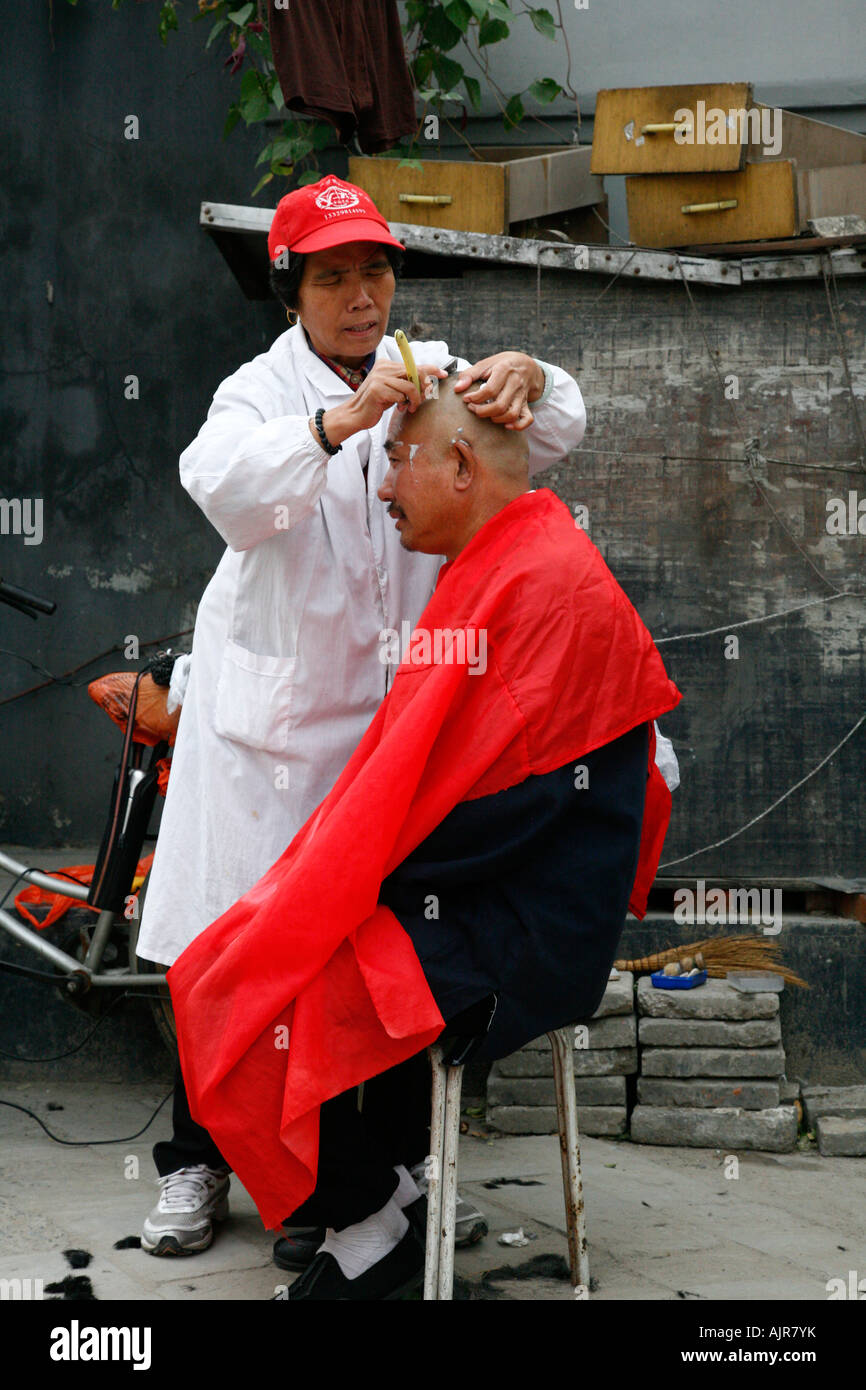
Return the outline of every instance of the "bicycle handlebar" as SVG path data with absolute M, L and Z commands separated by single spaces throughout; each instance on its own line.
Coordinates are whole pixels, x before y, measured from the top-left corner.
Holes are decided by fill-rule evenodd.
M 18 609 L 34 619 L 37 615 L 37 611 L 51 616 L 56 610 L 56 603 L 42 598 L 27 591 L 6 583 L 0 579 L 0 601 Z

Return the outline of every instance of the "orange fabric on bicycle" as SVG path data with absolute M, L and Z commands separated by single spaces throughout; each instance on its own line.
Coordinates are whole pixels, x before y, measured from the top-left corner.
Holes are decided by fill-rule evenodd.
M 438 1036 L 444 1024 L 407 933 L 389 910 L 376 904 L 381 882 L 461 801 L 493 794 L 536 774 L 551 772 L 673 708 L 681 700 L 643 623 L 594 546 L 561 501 L 545 488 L 517 498 L 488 522 L 454 561 L 444 566 L 389 693 L 334 788 L 268 873 L 186 949 L 168 973 L 177 1024 L 180 1055 L 192 1114 L 206 1128 L 255 1201 L 266 1227 L 276 1229 L 314 1189 L 318 1157 L 318 1113 L 321 1103 L 418 1052 Z M 657 792 L 660 775 L 650 756 L 648 799 L 632 910 L 642 917 L 670 811 Z M 460 629 L 486 635 L 486 670 L 480 675 L 465 663 L 412 659 L 421 633 Z
M 134 733 L 135 741 L 151 747 L 164 740 L 174 744 L 180 716 L 180 706 L 171 715 L 167 711 L 168 688 L 155 683 L 148 673 L 141 677 L 138 687 Z M 126 730 L 130 701 L 138 677 L 136 672 L 113 672 L 96 679 L 88 684 L 88 694 L 109 716 L 120 729 Z
M 14 902 L 19 914 L 40 930 L 44 929 L 58 921 L 71 907 L 86 907 L 95 912 L 99 910 L 91 907 L 84 901 L 47 891 L 37 886 L 29 886 L 16 895 Z M 45 871 L 54 876 L 67 875 L 81 884 L 88 885 L 92 882 L 95 865 L 85 865 Z M 137 863 L 136 877 L 143 880 L 152 863 L 154 854 L 152 853 Z M 45 917 L 40 920 L 30 911 L 30 907 L 51 904 L 49 911 Z

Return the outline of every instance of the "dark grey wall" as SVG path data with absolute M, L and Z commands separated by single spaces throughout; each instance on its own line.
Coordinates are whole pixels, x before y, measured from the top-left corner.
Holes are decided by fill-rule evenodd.
M 180 32 L 161 48 L 153 5 L 68 4 L 54 0 L 54 50 L 48 33 L 48 3 L 22 7 L 16 18 L 18 51 L 28 56 L 7 79 L 4 149 L 12 152 L 0 190 L 3 206 L 4 394 L 0 419 L 0 497 L 44 498 L 44 541 L 26 546 L 21 536 L 0 535 L 0 577 L 56 599 L 57 613 L 36 623 L 0 605 L 0 700 L 43 679 L 12 651 L 58 674 L 137 633 L 143 642 L 191 626 L 197 601 L 222 549 L 220 540 L 179 486 L 177 456 L 197 432 L 218 382 L 270 343 L 286 324 L 278 305 L 247 303 L 218 252 L 197 226 L 202 197 L 248 204 L 263 127 L 219 138 L 232 84 L 215 57 L 203 52 L 203 29 L 183 17 Z M 42 846 L 98 839 L 117 752 L 117 732 L 88 697 L 82 682 L 125 664 L 116 654 L 81 673 L 74 688 L 59 685 L 0 708 L 0 838 Z M 130 113 L 140 117 L 140 139 L 124 139 L 124 120 Z M 124 378 L 139 376 L 140 400 L 124 399 Z M 273 205 L 273 193 L 255 201 Z

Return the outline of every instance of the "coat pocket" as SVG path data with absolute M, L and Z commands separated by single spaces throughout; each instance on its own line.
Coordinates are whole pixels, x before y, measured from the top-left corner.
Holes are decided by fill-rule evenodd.
M 222 658 L 215 700 L 215 729 L 219 735 L 254 748 L 274 752 L 283 752 L 288 746 L 295 674 L 297 658 L 263 656 L 252 652 L 227 638 Z

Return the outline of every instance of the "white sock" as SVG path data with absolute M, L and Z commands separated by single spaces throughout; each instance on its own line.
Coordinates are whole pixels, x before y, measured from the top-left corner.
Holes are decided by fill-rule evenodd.
M 398 1205 L 402 1209 L 418 1199 L 422 1194 L 414 1179 L 407 1169 L 401 1165 L 396 1165 L 394 1171 L 398 1174 L 399 1184 L 393 1196 Z
M 337 1261 L 343 1274 L 350 1279 L 357 1278 L 389 1253 L 400 1241 L 408 1229 L 408 1221 L 393 1195 L 382 1209 L 360 1222 L 337 1232 L 331 1228 L 327 1228 L 325 1241 L 318 1249 L 330 1253 Z

